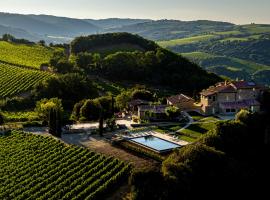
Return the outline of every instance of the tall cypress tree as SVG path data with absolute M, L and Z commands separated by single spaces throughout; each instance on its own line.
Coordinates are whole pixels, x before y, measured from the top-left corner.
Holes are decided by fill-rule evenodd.
M 99 124 L 99 134 L 102 138 L 103 134 L 103 129 L 104 117 L 104 113 L 103 108 L 100 109 Z
M 56 125 L 56 121 L 55 110 L 54 108 L 51 108 L 49 112 L 49 122 L 48 120 L 49 132 L 50 134 L 55 135 L 56 129 L 55 130 Z
M 49 115 L 49 133 L 57 137 L 61 137 L 61 131 L 62 133 L 61 126 L 61 115 L 60 110 L 53 108 L 51 110 L 50 108 Z

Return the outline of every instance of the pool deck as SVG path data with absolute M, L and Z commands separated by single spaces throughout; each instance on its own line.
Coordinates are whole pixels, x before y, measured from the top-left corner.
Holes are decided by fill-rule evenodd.
M 142 131 L 135 133 L 130 133 L 126 135 L 120 135 L 124 138 L 127 139 L 131 139 L 139 137 L 147 136 L 151 135 L 168 141 L 179 145 L 182 146 L 186 146 L 184 145 L 190 144 L 188 142 L 181 140 L 172 136 L 172 135 L 160 133 L 152 130 L 148 130 L 150 131 Z

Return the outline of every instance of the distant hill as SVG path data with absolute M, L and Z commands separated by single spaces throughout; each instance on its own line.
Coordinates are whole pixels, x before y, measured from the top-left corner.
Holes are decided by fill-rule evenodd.
M 4 34 L 8 33 L 16 37 L 16 38 L 25 39 L 33 41 L 37 41 L 43 39 L 43 38 L 35 34 L 30 33 L 22 29 L 16 28 L 11 27 L 7 26 L 0 25 L 0 36 L 2 36 Z
M 61 42 L 63 41 L 63 38 L 66 38 L 65 42 L 71 39 L 70 38 L 80 35 L 91 34 L 96 33 L 101 29 L 94 25 L 83 20 L 63 17 L 58 17 L 46 15 L 22 15 L 18 14 L 0 13 L 0 25 L 20 29 L 33 35 L 32 41 L 36 41 L 38 37 L 39 38 L 43 38 L 49 42 L 54 41 L 58 41 L 59 37 Z M 17 34 L 16 37 L 23 37 Z M 13 34 L 7 30 L 7 33 Z
M 90 19 L 77 19 L 44 15 L 27 15 L 0 13 L 0 34 L 9 33 L 19 38 L 24 38 L 29 40 L 36 41 L 43 39 L 47 42 L 60 43 L 70 43 L 75 37 L 92 34 L 97 34 L 116 32 L 126 32 L 139 35 L 147 39 L 156 41 L 161 46 L 177 53 L 186 53 L 201 52 L 217 56 L 217 58 L 211 60 L 211 64 L 201 66 L 210 71 L 222 75 L 226 74 L 229 78 L 242 77 L 253 77 L 253 74 L 262 70 L 268 70 L 270 65 L 270 25 L 260 24 L 236 25 L 232 23 L 224 22 L 203 20 L 193 21 L 167 20 L 135 19 L 120 19 L 116 18 L 96 20 Z M 117 44 L 108 46 L 104 50 L 102 46 L 95 50 L 106 54 L 121 50 L 125 51 L 142 50 L 136 45 Z M 197 54 L 194 54 L 192 59 L 196 59 Z M 270 76 L 268 81 L 270 84 Z M 205 63 L 206 61 L 198 63 Z
M 123 26 L 127 26 L 136 24 L 141 23 L 150 22 L 153 20 L 147 19 L 133 19 L 125 18 L 127 19 L 113 18 L 110 18 L 106 19 L 100 19 L 96 20 L 92 19 L 87 19 L 83 20 L 94 25 L 100 28 L 105 29 L 121 28 Z
M 265 25 L 251 24 L 249 25 L 235 25 L 232 30 L 217 32 L 209 32 L 196 36 L 177 39 L 160 41 L 158 44 L 173 51 L 181 54 L 193 60 L 204 68 L 212 72 L 232 78 L 256 79 L 258 82 L 270 85 L 270 77 L 264 77 L 260 79 L 262 72 L 261 70 L 270 70 L 270 25 Z M 255 72 L 256 76 L 253 75 Z
M 105 31 L 112 32 L 126 32 L 138 34 L 146 38 L 153 40 L 168 40 L 188 37 L 212 31 L 228 31 L 233 29 L 234 25 L 230 23 L 224 22 L 209 21 L 205 20 L 193 21 L 166 20 L 156 20 L 158 21 L 153 21 L 124 26 L 120 28 L 110 29 Z

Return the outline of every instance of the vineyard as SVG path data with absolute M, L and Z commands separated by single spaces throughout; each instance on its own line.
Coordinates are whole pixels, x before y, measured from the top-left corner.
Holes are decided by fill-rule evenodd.
M 56 49 L 45 47 L 38 45 L 33 45 L 15 44 L 2 41 L 0 41 L 0 62 L 3 61 L 3 62 L 21 66 L 26 66 L 34 68 L 39 68 L 42 63 L 47 63 L 50 59 L 52 57 L 53 53 Z
M 8 136 L 0 136 L 0 199 L 18 199 L 16 200 L 37 199 L 42 200 L 53 199 L 57 200 L 64 199 L 100 199 L 113 188 L 117 187 L 118 182 L 128 175 L 130 167 L 117 159 L 111 157 L 107 157 L 90 151 L 82 147 L 68 146 L 50 137 L 38 136 L 22 132 L 14 131 Z
M 25 69 L 23 68 L 10 65 L 6 64 L 1 64 L 0 62 L 0 98 L 12 96 L 25 92 L 32 88 L 37 82 L 44 80 L 52 76 L 50 73 L 40 71 L 36 70 Z

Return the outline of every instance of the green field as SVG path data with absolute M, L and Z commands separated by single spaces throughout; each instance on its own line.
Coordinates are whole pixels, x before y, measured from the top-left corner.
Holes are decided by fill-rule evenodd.
M 231 57 L 223 56 L 202 52 L 191 52 L 189 53 L 182 53 L 181 55 L 196 62 L 196 63 L 201 64 L 203 68 L 210 68 L 217 65 L 227 66 L 228 70 L 233 69 L 236 71 L 240 69 L 241 70 L 246 70 L 247 72 L 254 73 L 257 71 L 262 70 L 270 69 L 270 66 L 260 64 L 250 61 Z M 206 63 L 205 66 L 202 62 Z
M 46 200 L 49 199 L 72 199 L 76 200 L 83 199 L 102 199 L 113 188 L 119 186 L 119 181 L 129 173 L 130 167 L 121 161 L 92 152 L 82 147 L 70 146 L 66 145 L 59 141 L 50 137 L 38 136 L 21 132 L 13 131 L 11 135 L 7 136 L 0 136 L 0 199 L 10 200 L 15 199 L 19 200 L 32 199 Z
M 0 41 L 0 62 L 2 61 L 13 64 L 18 65 L 26 66 L 35 68 L 39 68 L 42 63 L 46 63 L 49 61 L 52 56 L 55 49 L 38 45 L 33 45 L 15 44 L 2 41 Z
M 2 64 L 0 62 L 0 98 L 14 96 L 25 92 L 30 90 L 35 84 L 50 77 L 53 75 L 49 73 L 36 70 L 27 69 L 20 67 L 12 66 L 14 65 Z
M 170 47 L 178 45 L 189 44 L 195 43 L 198 42 L 206 41 L 217 37 L 214 35 L 200 35 L 202 36 L 187 37 L 189 38 L 178 39 L 166 41 L 162 41 L 158 42 L 159 45 L 163 47 Z

